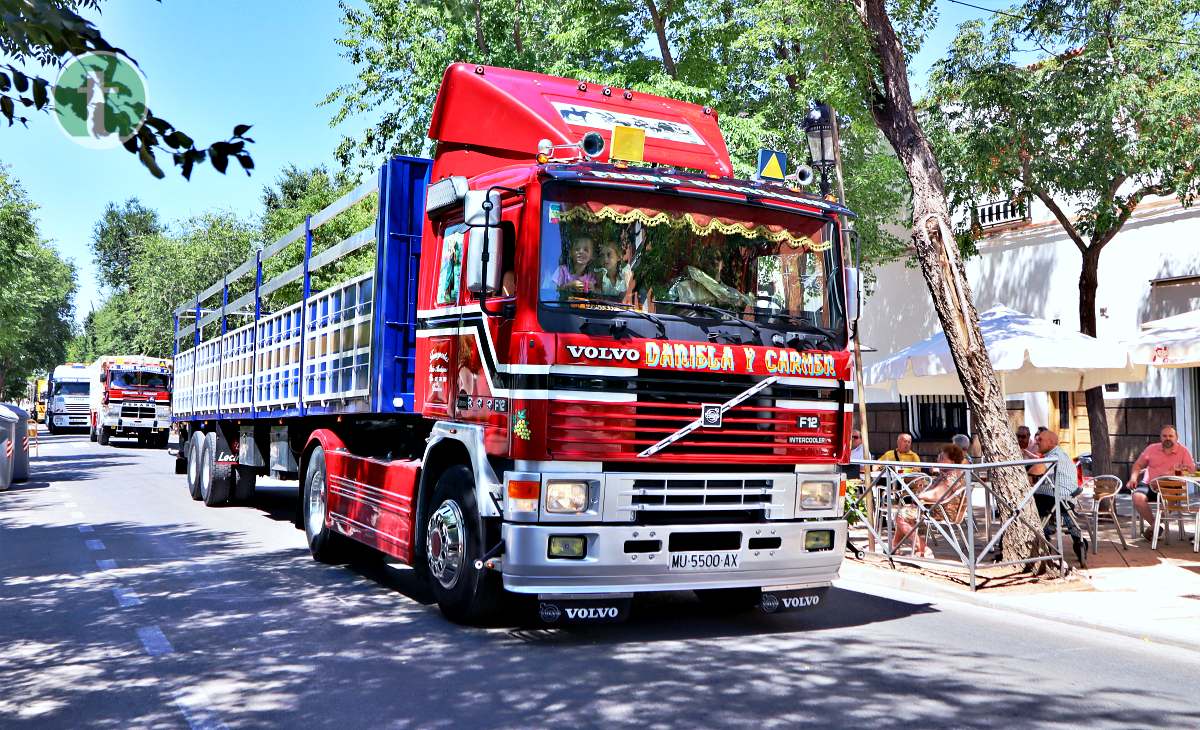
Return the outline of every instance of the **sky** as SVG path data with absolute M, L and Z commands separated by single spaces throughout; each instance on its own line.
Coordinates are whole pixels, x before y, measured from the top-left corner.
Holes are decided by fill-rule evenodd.
M 207 165 L 196 168 L 189 183 L 161 159 L 166 179 L 156 180 L 124 149 L 96 151 L 71 143 L 47 115 L 32 115 L 28 128 L 0 129 L 0 162 L 7 165 L 39 206 L 39 231 L 78 267 L 77 320 L 102 302 L 88 243 L 107 204 L 136 197 L 170 225 L 211 209 L 228 209 L 246 218 L 260 213 L 262 192 L 289 163 L 304 167 L 325 163 L 334 169 L 333 152 L 342 135 L 356 136 L 366 124 L 363 119 L 352 120 L 338 128 L 329 128 L 334 107 L 318 107 L 318 102 L 339 85 L 353 81 L 354 69 L 340 54 L 336 41 L 342 30 L 340 13 L 334 0 L 163 0 L 111 0 L 94 19 L 108 41 L 132 54 L 146 76 L 151 109 L 193 137 L 199 146 L 227 138 L 235 124 L 250 124 L 255 171 L 248 178 L 232 160 L 226 176 Z M 985 13 L 940 0 L 938 24 L 912 65 L 914 90 L 921 87 L 932 62 L 944 52 L 958 23 Z

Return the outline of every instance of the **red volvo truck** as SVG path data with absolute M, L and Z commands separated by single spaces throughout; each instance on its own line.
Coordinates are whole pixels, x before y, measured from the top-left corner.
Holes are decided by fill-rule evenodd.
M 181 435 L 178 463 L 193 497 L 211 504 L 250 499 L 259 475 L 300 480 L 299 511 L 312 555 L 325 562 L 383 553 L 410 565 L 427 579 L 444 614 L 460 623 L 482 620 L 512 593 L 536 597 L 539 616 L 547 623 L 620 620 L 638 592 L 692 590 L 705 601 L 769 611 L 816 607 L 838 573 L 847 535 L 841 507 L 853 400 L 847 337 L 854 296 L 839 244 L 846 208 L 782 185 L 736 179 L 714 109 L 632 91 L 500 68 L 459 64 L 447 68 L 432 117 L 433 160 L 395 157 L 369 180 L 177 308 L 174 411 Z M 362 200 L 377 201 L 377 223 L 336 243 L 314 244 L 313 232 Z M 374 264 L 316 289 L 314 273 L 373 249 Z M 305 248 L 302 262 L 266 278 L 263 263 L 289 248 Z M 290 284 L 294 302 L 278 302 Z
M 102 356 L 91 366 L 90 409 L 89 429 L 91 440 L 106 446 L 112 437 L 135 437 L 139 443 L 161 449 L 167 446 L 172 423 L 170 406 L 171 392 L 171 361 L 143 356 Z

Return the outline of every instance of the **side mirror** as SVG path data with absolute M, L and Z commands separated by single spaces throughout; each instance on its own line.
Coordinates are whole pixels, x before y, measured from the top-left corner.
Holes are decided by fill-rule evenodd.
M 858 321 L 860 313 L 860 272 L 858 268 L 854 267 L 846 267 L 846 300 L 847 318 L 851 323 Z
M 486 191 L 476 190 L 467 192 L 464 199 L 464 222 L 469 227 L 492 226 L 498 226 L 501 219 L 501 208 L 500 193 L 495 190 Z
M 483 294 L 494 295 L 499 292 L 501 285 L 501 264 L 504 244 L 502 230 L 499 226 L 480 226 L 471 230 L 467 245 L 466 276 L 466 286 L 469 291 L 477 295 Z M 485 251 L 487 255 L 486 263 L 484 259 Z

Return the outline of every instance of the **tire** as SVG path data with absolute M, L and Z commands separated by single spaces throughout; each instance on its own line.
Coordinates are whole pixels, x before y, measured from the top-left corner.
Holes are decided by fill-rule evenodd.
M 232 480 L 231 475 L 232 471 L 231 465 L 218 463 L 216 459 L 217 453 L 217 432 L 210 432 L 205 434 L 200 462 L 201 474 L 200 487 L 201 497 L 206 506 L 212 507 L 222 505 L 228 502 Z
M 320 562 L 330 564 L 338 564 L 349 562 L 353 554 L 355 543 L 348 538 L 332 530 L 327 524 L 327 471 L 323 448 L 318 445 L 309 456 L 304 477 L 302 497 L 302 520 L 312 558 Z
M 109 445 L 111 436 L 110 430 L 106 427 L 101 426 L 98 434 L 97 441 L 101 446 Z
M 233 480 L 232 497 L 234 502 L 244 504 L 252 502 L 254 498 L 256 489 L 257 473 L 253 467 L 238 465 L 233 470 Z
M 89 427 L 89 439 L 91 442 L 95 442 L 99 439 L 95 427 Z
M 757 606 L 761 600 L 762 592 L 760 588 L 750 587 L 752 588 L 738 588 L 697 590 L 693 591 L 697 597 L 706 607 L 715 612 L 723 614 L 734 614 L 747 611 Z
M 170 438 L 170 431 L 164 431 L 154 436 L 152 444 L 153 448 L 164 449 L 168 447 Z
M 47 430 L 50 435 L 57 435 L 57 431 L 55 426 L 53 423 L 52 417 L 48 417 L 45 422 L 46 424 Z
M 430 586 L 442 612 L 451 621 L 464 624 L 479 624 L 492 618 L 499 612 L 504 592 L 499 574 L 486 568 L 476 569 L 475 562 L 485 554 L 485 526 L 477 508 L 474 479 L 471 471 L 465 466 L 452 467 L 441 475 L 433 492 L 431 507 L 418 554 L 426 561 Z
M 200 469 L 204 438 L 204 434 L 199 431 L 193 431 L 186 446 L 186 454 L 187 466 L 186 471 L 188 490 L 192 499 L 199 501 L 202 497 L 200 489 Z

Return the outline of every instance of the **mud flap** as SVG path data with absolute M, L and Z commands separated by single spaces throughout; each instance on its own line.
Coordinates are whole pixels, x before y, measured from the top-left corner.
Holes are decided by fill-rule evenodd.
M 538 604 L 538 614 L 541 621 L 547 625 L 614 623 L 622 622 L 628 618 L 632 599 L 631 595 L 620 595 L 589 598 L 566 598 L 551 596 L 540 596 Z
M 759 605 L 760 610 L 768 614 L 779 613 L 817 608 L 824 600 L 831 586 L 820 586 L 814 588 L 777 590 L 764 588 Z

